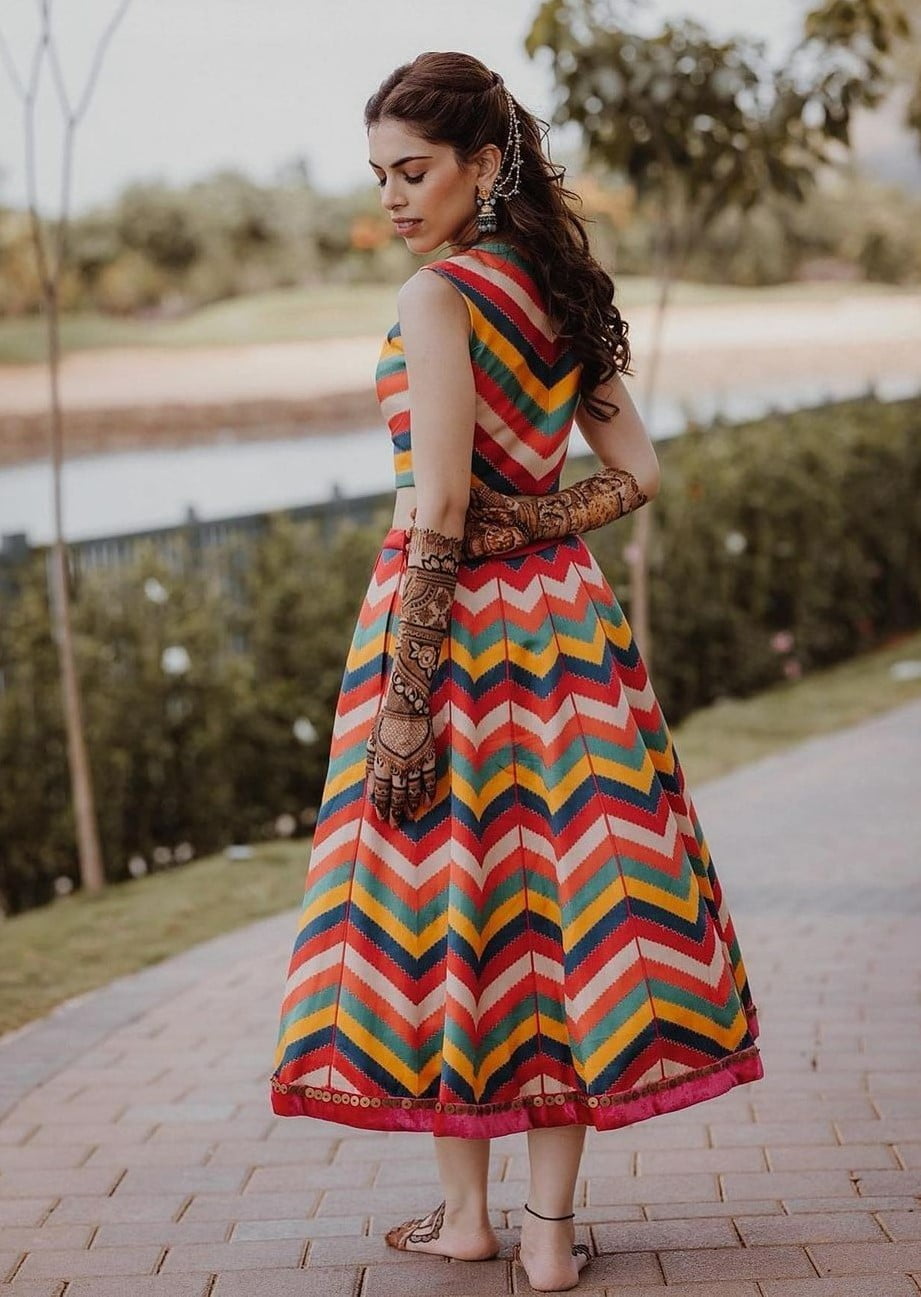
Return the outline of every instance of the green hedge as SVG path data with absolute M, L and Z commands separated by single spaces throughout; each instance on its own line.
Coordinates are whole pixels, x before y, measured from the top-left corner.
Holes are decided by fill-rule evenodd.
M 232 542 L 216 554 L 176 550 L 168 563 L 151 552 L 133 567 L 82 577 L 75 592 L 75 623 L 104 853 L 110 879 L 125 878 L 130 858 L 140 855 L 148 868 L 170 868 L 229 843 L 309 831 L 321 794 L 335 702 L 352 627 L 387 520 L 326 542 L 316 527 L 278 516 L 258 540 Z M 670 723 L 720 697 L 739 696 L 856 653 L 921 622 L 921 398 L 888 404 L 867 399 L 735 426 L 696 427 L 659 447 L 664 486 L 653 505 L 651 681 Z M 5 577 L 15 583 L 0 620 L 0 908 L 12 913 L 49 900 L 57 877 L 77 878 L 55 653 L 50 637 L 43 561 L 39 554 Z M 590 536 L 589 542 L 630 618 L 624 546 L 632 537 L 631 519 Z M 585 463 L 570 462 L 567 477 L 584 475 Z M 171 675 L 164 661 L 186 666 Z

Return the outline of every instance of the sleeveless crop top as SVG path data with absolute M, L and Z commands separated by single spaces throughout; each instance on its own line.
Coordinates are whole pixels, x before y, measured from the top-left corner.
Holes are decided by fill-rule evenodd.
M 579 396 L 581 367 L 568 345 L 553 333 L 538 287 L 524 259 L 509 245 L 496 240 L 432 263 L 425 268 L 446 277 L 464 297 L 470 318 L 470 352 L 476 388 L 476 409 L 471 480 L 509 494 L 543 494 L 557 489 Z M 396 487 L 413 486 L 409 391 L 399 323 L 386 334 L 376 371 L 376 393 L 392 439 Z

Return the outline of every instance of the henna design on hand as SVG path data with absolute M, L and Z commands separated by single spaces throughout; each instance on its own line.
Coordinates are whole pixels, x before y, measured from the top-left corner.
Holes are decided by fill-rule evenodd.
M 464 554 L 472 558 L 505 553 L 538 540 L 556 540 L 598 528 L 637 509 L 648 500 L 630 471 L 622 468 L 606 468 L 570 487 L 545 495 L 505 495 L 484 485 L 472 486 L 465 524 Z
M 430 529 L 411 528 L 407 564 L 401 596 L 400 624 L 388 689 L 366 746 L 366 772 L 370 799 L 378 816 L 396 826 L 408 815 L 414 817 L 425 799 L 431 806 L 436 792 L 436 760 L 430 705 L 431 690 L 445 636 L 448 631 L 462 550 L 462 541 Z

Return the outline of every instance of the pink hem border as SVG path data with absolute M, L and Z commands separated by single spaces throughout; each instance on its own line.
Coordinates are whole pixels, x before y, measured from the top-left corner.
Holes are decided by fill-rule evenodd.
M 392 1099 L 380 1106 L 352 1104 L 352 1096 L 326 1087 L 283 1086 L 272 1077 L 271 1106 L 275 1115 L 312 1117 L 366 1129 L 429 1132 L 435 1135 L 476 1138 L 489 1138 L 536 1128 L 582 1124 L 605 1130 L 626 1126 L 666 1112 L 682 1109 L 718 1096 L 736 1086 L 763 1078 L 764 1070 L 758 1047 L 753 1045 L 712 1065 L 680 1076 L 657 1081 L 631 1091 L 596 1096 L 574 1095 L 535 1096 L 529 1101 L 492 1105 L 451 1104 L 434 1100 Z M 753 1039 L 759 1034 L 755 1009 L 747 1014 Z

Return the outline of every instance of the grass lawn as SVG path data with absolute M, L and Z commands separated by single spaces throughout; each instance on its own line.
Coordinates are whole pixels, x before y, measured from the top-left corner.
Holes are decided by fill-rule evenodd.
M 64 351 L 118 347 L 185 347 L 309 340 L 383 334 L 395 320 L 397 284 L 334 285 L 281 289 L 230 299 L 201 308 L 182 319 L 170 320 L 113 317 L 88 312 L 68 314 L 62 321 L 62 346 Z M 877 283 L 792 283 L 762 288 L 680 282 L 672 290 L 672 303 L 684 305 L 766 302 L 837 302 L 843 296 L 912 292 L 916 289 Z M 25 364 L 42 360 L 45 352 L 44 322 L 40 317 L 20 319 L 0 319 L 0 364 Z M 647 277 L 620 275 L 618 279 L 618 304 L 624 311 L 653 303 L 658 292 L 655 281 Z
M 57 1003 L 160 960 L 225 931 L 300 903 L 308 848 L 302 841 L 256 846 L 253 860 L 232 862 L 218 854 L 173 871 L 113 886 L 96 899 L 78 894 L 3 922 L 0 946 L 0 1032 L 15 1028 L 47 1012 Z M 799 741 L 861 721 L 921 695 L 921 678 L 899 681 L 889 671 L 898 660 L 921 660 L 921 631 L 880 649 L 798 681 L 785 682 L 749 699 L 722 702 L 694 714 L 672 732 L 691 787 Z

